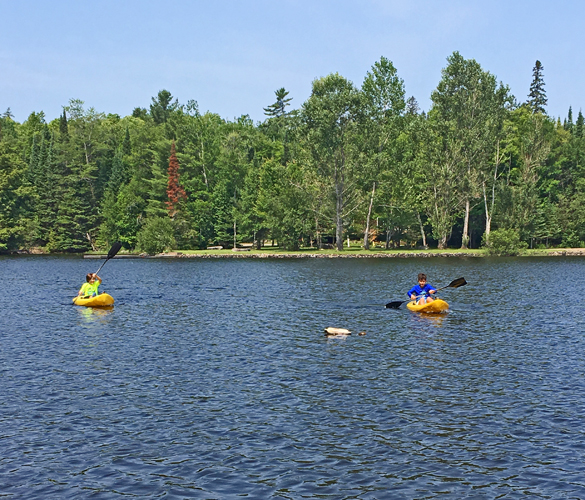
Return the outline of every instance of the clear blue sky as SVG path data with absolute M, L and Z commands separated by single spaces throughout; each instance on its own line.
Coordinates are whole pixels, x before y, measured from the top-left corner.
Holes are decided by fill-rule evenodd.
M 80 99 L 98 111 L 126 116 L 136 107 L 147 107 L 160 89 L 168 89 L 182 104 L 191 99 L 198 101 L 201 111 L 212 111 L 229 120 L 246 113 L 256 121 L 264 119 L 263 108 L 274 102 L 274 91 L 283 86 L 291 93 L 293 109 L 298 107 L 309 97 L 312 80 L 336 71 L 360 86 L 367 71 L 382 55 L 392 60 L 405 84 L 407 95 L 416 97 L 422 109 L 429 110 L 431 91 L 437 86 L 447 57 L 456 49 L 466 58 L 473 58 L 505 84 L 520 102 L 526 99 L 536 58 L 543 62 L 549 115 L 565 118 L 570 104 L 575 112 L 585 107 L 585 79 L 584 50 L 585 2 L 580 0 L 353 0 L 169 0 L 163 1 L 141 0 L 0 0 L 0 113 L 10 107 L 17 121 L 23 122 L 32 111 L 44 111 L 48 120 L 58 117 L 70 98 Z

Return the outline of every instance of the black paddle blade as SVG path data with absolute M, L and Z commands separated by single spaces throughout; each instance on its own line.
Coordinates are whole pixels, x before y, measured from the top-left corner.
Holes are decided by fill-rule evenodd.
M 385 308 L 394 309 L 398 309 L 405 301 L 396 301 L 386 304 Z
M 107 258 L 108 259 L 110 259 L 114 257 L 119 251 L 121 249 L 122 245 L 120 242 L 115 242 L 112 246 L 108 253 Z
M 447 287 L 453 288 L 457 288 L 466 285 L 467 283 L 464 277 L 462 277 L 452 281 Z

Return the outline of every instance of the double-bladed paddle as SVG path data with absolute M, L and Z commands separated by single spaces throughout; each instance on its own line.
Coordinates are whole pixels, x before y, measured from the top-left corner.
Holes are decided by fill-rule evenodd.
M 122 244 L 119 242 L 115 242 L 109 251 L 105 260 L 95 274 L 97 275 L 107 261 L 114 257 L 119 251 L 121 248 Z
M 457 288 L 466 285 L 467 283 L 464 277 L 462 277 L 452 281 L 449 285 L 440 288 L 435 291 L 442 290 L 446 288 Z M 396 301 L 388 303 L 385 307 L 392 309 L 398 309 L 403 303 L 411 301 L 410 300 Z

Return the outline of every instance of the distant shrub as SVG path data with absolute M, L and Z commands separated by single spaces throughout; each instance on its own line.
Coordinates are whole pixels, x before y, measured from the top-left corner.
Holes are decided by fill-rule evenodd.
M 502 256 L 515 256 L 520 254 L 527 246 L 526 242 L 522 242 L 518 231 L 513 229 L 499 229 L 491 232 L 489 236 L 489 241 L 486 242 L 485 233 L 483 239 L 483 246 L 486 248 L 489 255 Z
M 573 230 L 567 230 L 563 235 L 561 246 L 567 248 L 576 248 L 580 247 L 579 235 Z
M 165 217 L 157 217 L 148 219 L 137 235 L 137 249 L 150 255 L 172 250 L 176 247 L 176 242 L 174 236 L 174 229 L 172 219 Z

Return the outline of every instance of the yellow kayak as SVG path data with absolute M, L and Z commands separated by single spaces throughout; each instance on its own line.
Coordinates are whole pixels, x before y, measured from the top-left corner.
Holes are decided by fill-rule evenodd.
M 73 302 L 75 305 L 91 307 L 105 307 L 110 306 L 114 304 L 114 298 L 107 293 L 103 293 L 97 296 L 85 298 L 80 296 L 73 298 Z
M 407 306 L 408 309 L 414 312 L 427 313 L 441 313 L 447 311 L 449 307 L 447 302 L 440 299 L 436 299 L 432 301 L 432 302 L 420 305 L 418 305 L 413 301 L 408 303 Z

